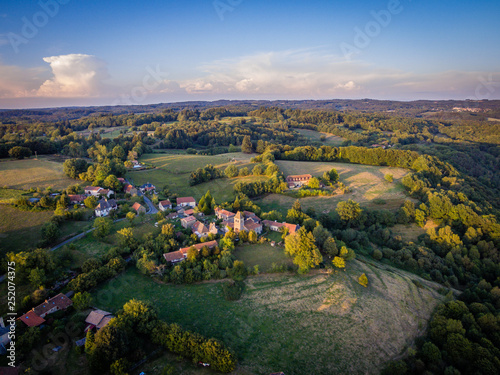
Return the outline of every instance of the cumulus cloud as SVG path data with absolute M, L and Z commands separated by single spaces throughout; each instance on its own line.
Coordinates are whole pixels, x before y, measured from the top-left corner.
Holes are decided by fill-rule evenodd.
M 106 63 L 94 56 L 83 54 L 70 54 L 42 58 L 49 64 L 52 71 L 53 77 L 45 81 L 40 87 L 37 92 L 37 96 L 50 97 L 91 97 L 103 95 L 106 90 L 105 80 L 109 78 Z

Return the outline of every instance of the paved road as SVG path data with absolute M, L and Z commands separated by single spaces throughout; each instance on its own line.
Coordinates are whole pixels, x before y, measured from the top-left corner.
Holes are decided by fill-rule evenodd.
M 148 212 L 147 210 L 146 214 L 156 214 L 158 211 L 155 206 L 147 196 L 143 194 L 139 189 L 138 191 L 138 196 L 143 196 L 145 202 L 148 207 Z
M 92 228 L 71 238 L 57 245 L 50 249 L 50 251 L 53 251 L 76 240 L 81 238 L 87 234 L 95 230 L 95 228 Z M 115 220 L 112 222 L 115 223 L 125 220 L 127 218 L 123 218 Z

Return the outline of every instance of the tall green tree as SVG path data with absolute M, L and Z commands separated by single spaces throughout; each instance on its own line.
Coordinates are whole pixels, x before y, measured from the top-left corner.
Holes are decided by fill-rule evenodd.
M 302 228 L 295 233 L 286 237 L 285 240 L 285 251 L 289 256 L 293 257 L 293 261 L 299 268 L 299 272 L 304 273 L 308 272 L 310 268 L 312 268 L 320 264 L 323 259 L 315 242 L 313 234 L 304 228 Z
M 253 148 L 250 137 L 248 135 L 244 137 L 242 143 L 242 152 L 247 153 L 251 153 L 253 152 Z
M 344 223 L 355 224 L 362 214 L 362 210 L 360 204 L 350 199 L 347 201 L 339 202 L 336 207 L 336 211 L 340 217 L 340 218 Z
M 93 228 L 94 227 L 95 228 L 94 233 L 95 237 L 99 239 L 101 239 L 108 235 L 110 233 L 112 225 L 112 221 L 108 218 L 103 217 L 99 217 L 94 220 Z

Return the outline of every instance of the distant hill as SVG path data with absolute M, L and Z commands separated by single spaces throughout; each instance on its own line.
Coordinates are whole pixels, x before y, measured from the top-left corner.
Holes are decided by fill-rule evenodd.
M 128 106 L 63 107 L 57 108 L 7 110 L 0 110 L 0 120 L 5 123 L 15 120 L 36 121 L 53 121 L 72 120 L 93 115 L 118 115 L 123 114 L 158 113 L 168 109 L 178 111 L 185 109 L 202 111 L 206 109 L 218 107 L 229 107 L 243 111 L 247 111 L 262 107 L 279 107 L 285 109 L 308 109 L 346 111 L 375 112 L 389 112 L 403 116 L 420 117 L 431 117 L 437 113 L 470 114 L 487 112 L 500 113 L 500 100 L 482 100 L 478 101 L 466 100 L 428 101 L 430 100 L 410 101 L 375 100 L 369 99 L 352 100 L 344 99 L 333 99 L 331 100 L 236 100 L 196 101 Z

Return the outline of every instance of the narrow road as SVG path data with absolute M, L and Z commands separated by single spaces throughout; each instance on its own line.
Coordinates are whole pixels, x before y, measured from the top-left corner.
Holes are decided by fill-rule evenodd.
M 87 234 L 95 230 L 95 228 L 92 228 L 71 238 L 67 240 L 66 240 L 59 244 L 51 248 L 50 251 L 53 251 L 72 242 L 77 240 L 81 238 Z M 127 218 L 123 218 L 113 221 L 113 223 L 116 223 L 124 220 Z
M 138 191 L 138 196 L 143 196 L 145 202 L 148 207 L 148 212 L 147 210 L 146 214 L 156 214 L 158 211 L 155 206 L 148 197 L 139 190 Z

